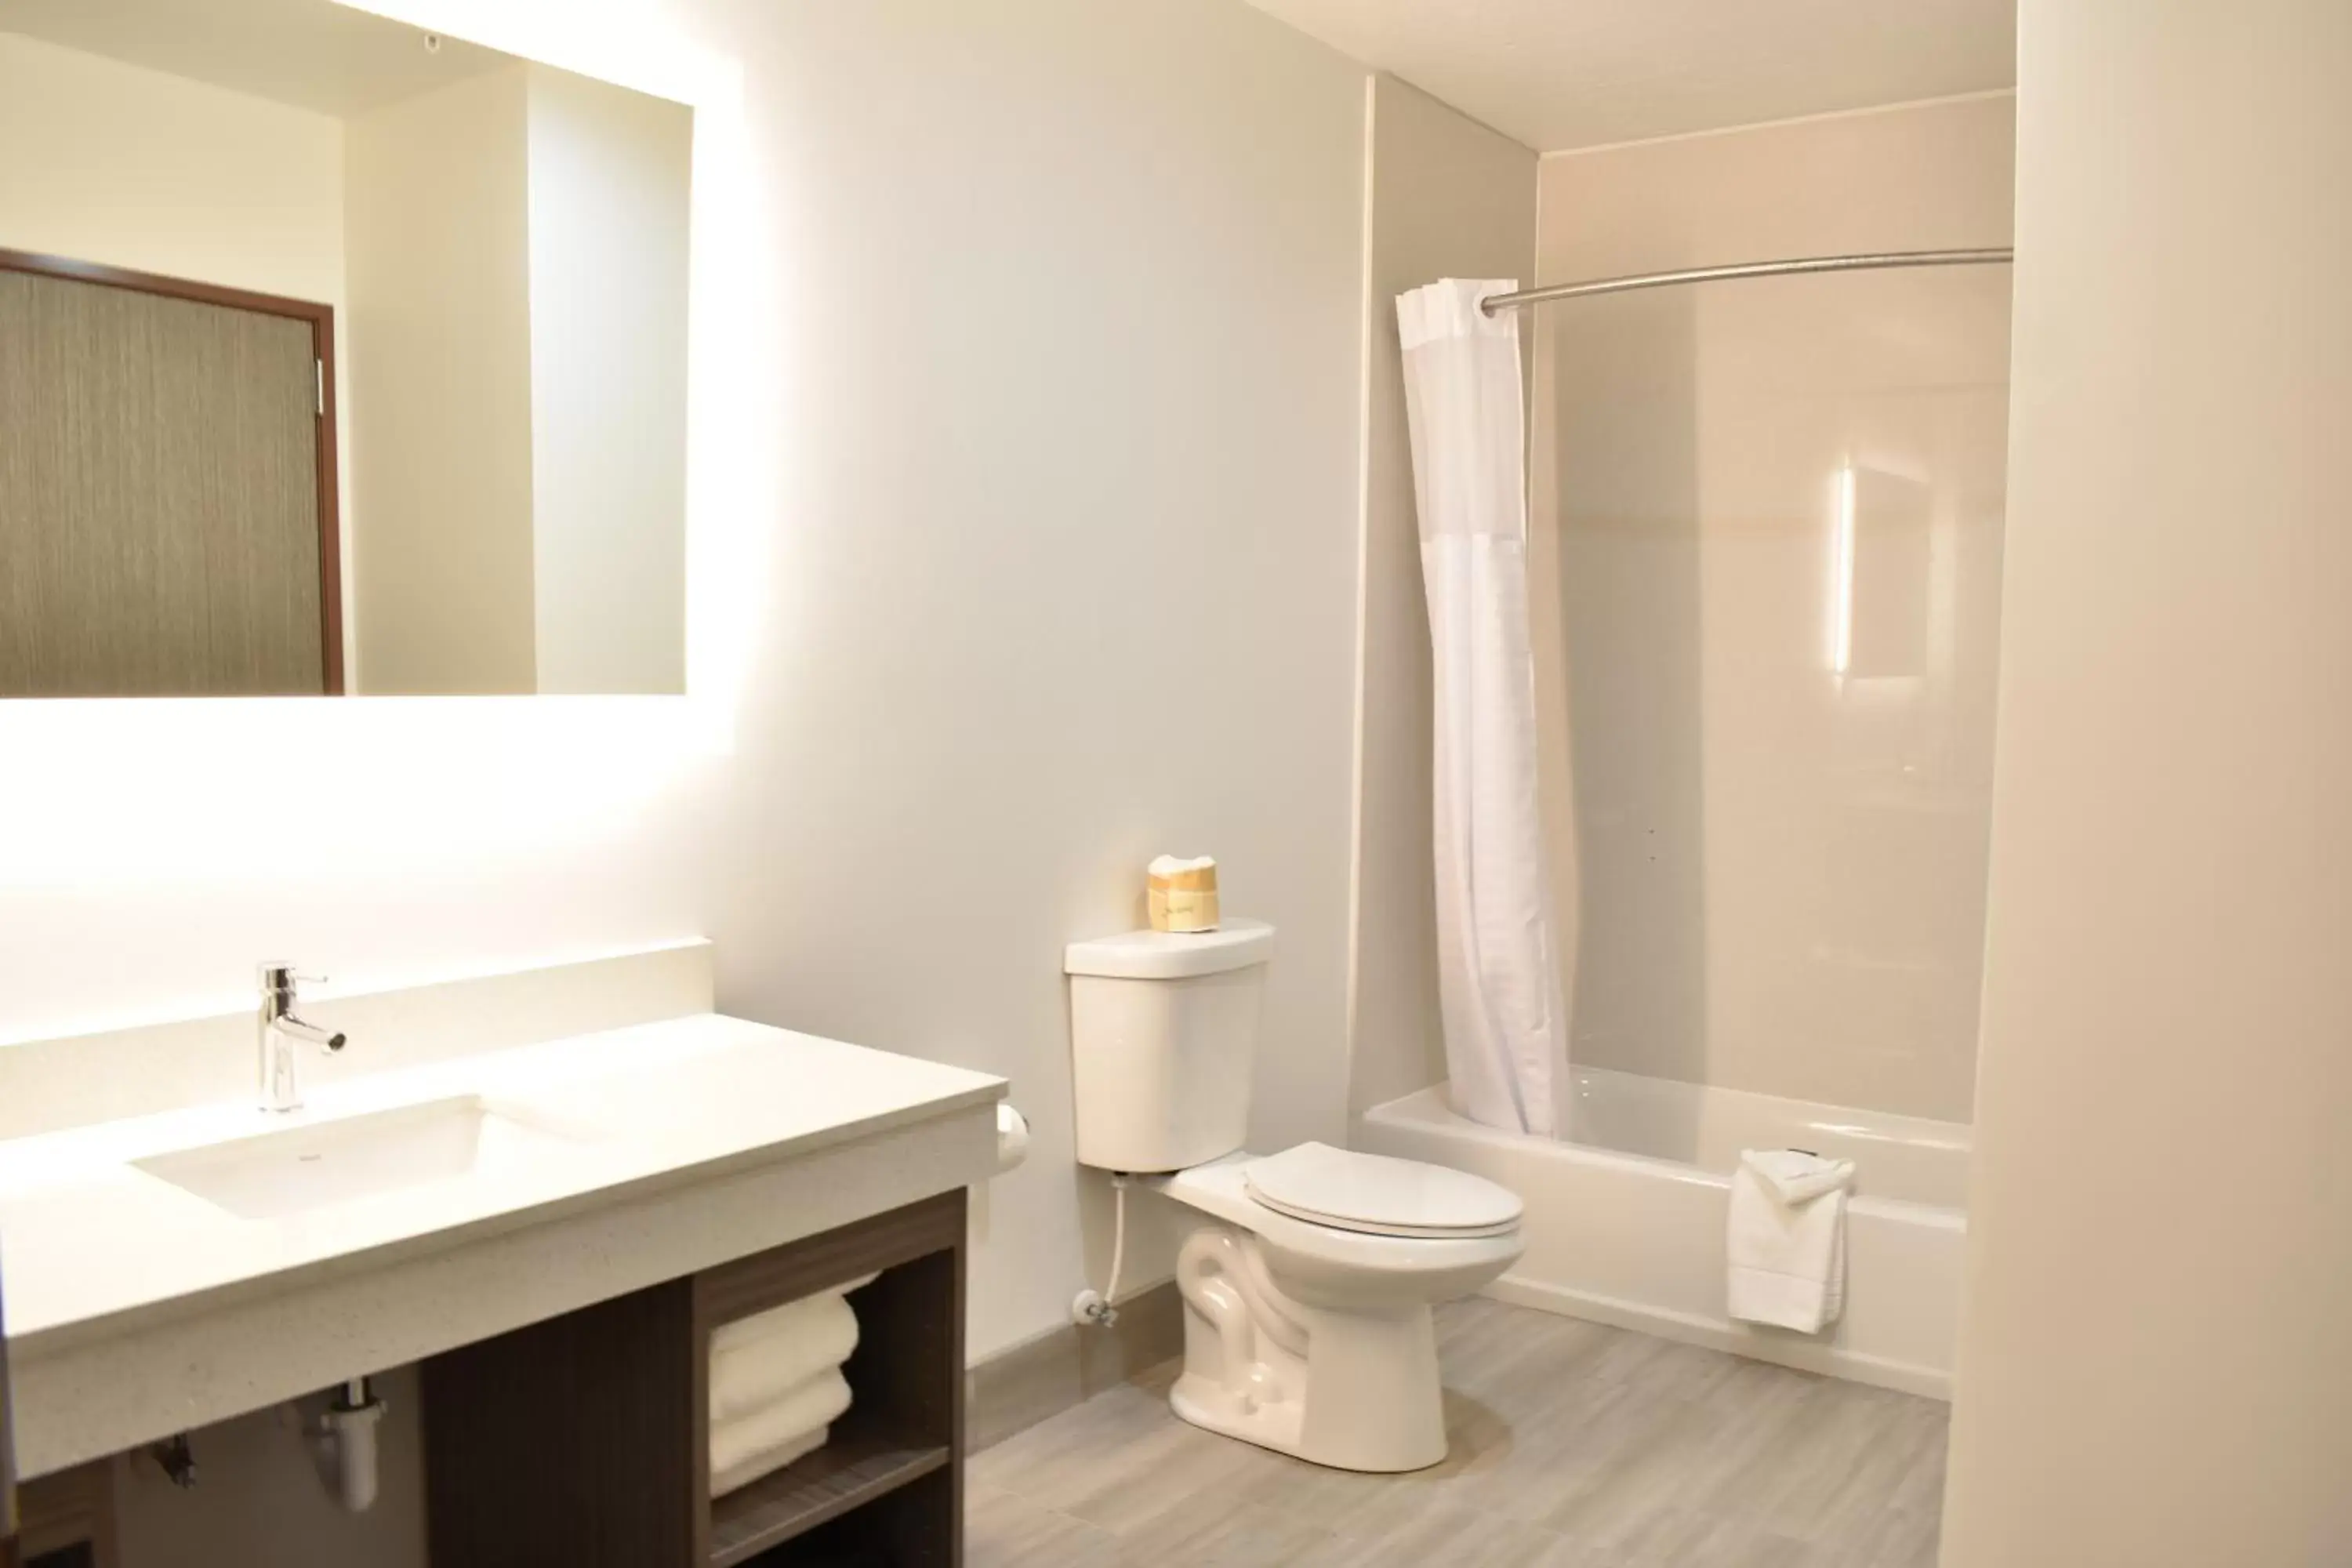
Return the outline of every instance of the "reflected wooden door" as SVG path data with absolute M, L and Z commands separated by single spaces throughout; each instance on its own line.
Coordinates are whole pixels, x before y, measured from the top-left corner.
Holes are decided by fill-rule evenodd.
M 39 258 L 0 255 L 0 697 L 322 694 L 342 689 L 331 411 L 331 316 L 327 308 Z

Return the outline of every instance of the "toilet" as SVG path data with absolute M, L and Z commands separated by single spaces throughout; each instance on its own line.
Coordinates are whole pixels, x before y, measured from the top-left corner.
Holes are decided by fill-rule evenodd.
M 1174 1411 L 1189 1423 L 1328 1467 L 1368 1472 L 1410 1471 L 1439 1463 L 1447 1453 L 1432 1307 L 1484 1287 L 1521 1255 L 1520 1200 L 1506 1188 L 1458 1171 L 1308 1143 L 1265 1156 L 1244 1151 L 1261 991 L 1276 933 L 1265 923 L 1234 919 L 1211 933 L 1181 934 L 1144 931 L 1073 943 L 1067 948 L 1077 1158 L 1083 1164 L 1131 1175 L 1190 1211 L 1176 1271 L 1185 1315 L 1184 1367 L 1171 1394 Z

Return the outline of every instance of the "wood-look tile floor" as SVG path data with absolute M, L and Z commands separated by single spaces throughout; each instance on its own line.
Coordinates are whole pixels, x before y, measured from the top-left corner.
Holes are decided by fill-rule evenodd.
M 1441 1310 L 1439 1331 L 1451 1453 L 1442 1465 L 1408 1476 L 1372 1477 L 1324 1469 L 1186 1426 L 1166 1405 L 1175 1364 L 1101 1394 L 971 1458 L 968 1472 L 967 1553 L 972 1568 L 1077 1568 L 1139 1564 L 1344 1568 L 1436 1564 L 1465 1568 L 1929 1568 L 1934 1563 L 1947 1432 L 1945 1405 L 1480 1299 Z

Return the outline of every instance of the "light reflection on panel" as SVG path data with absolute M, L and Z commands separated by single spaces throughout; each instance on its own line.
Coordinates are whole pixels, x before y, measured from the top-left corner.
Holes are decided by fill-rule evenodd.
M 1927 673 L 1931 626 L 1937 619 L 1934 535 L 1937 496 L 1929 482 L 1851 463 L 1840 469 L 1835 484 L 1832 667 L 1837 674 L 1860 679 L 1920 677 Z

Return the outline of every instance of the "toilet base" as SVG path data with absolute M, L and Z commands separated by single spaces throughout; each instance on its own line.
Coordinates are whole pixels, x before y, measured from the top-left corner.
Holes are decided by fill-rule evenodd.
M 1384 1305 L 1355 1310 L 1305 1305 L 1280 1290 L 1257 1237 L 1213 1223 L 1192 1231 L 1179 1255 L 1178 1281 L 1185 1307 L 1185 1368 L 1171 1394 L 1171 1408 L 1187 1423 L 1327 1467 L 1381 1474 L 1415 1470 L 1440 1463 L 1447 1454 L 1433 1320 L 1428 1304 Z

